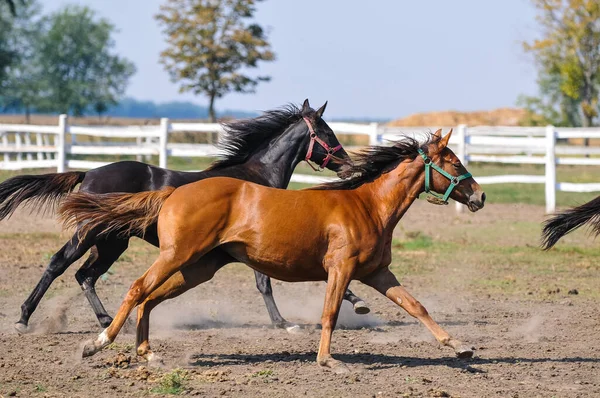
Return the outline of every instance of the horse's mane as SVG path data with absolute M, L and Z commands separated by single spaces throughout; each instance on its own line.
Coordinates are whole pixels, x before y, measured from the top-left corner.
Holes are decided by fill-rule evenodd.
M 242 163 L 246 161 L 251 154 L 263 144 L 274 136 L 283 133 L 287 127 L 301 119 L 302 117 L 301 109 L 291 103 L 281 108 L 268 111 L 255 118 L 237 120 L 229 123 L 223 123 L 223 127 L 225 132 L 217 146 L 222 153 L 219 160 L 212 163 L 207 170 L 212 170 Z
M 354 176 L 348 179 L 330 182 L 318 185 L 307 189 L 315 190 L 348 190 L 357 188 L 366 183 L 373 181 L 383 174 L 392 170 L 401 162 L 407 159 L 414 159 L 418 154 L 418 150 L 421 149 L 426 153 L 429 145 L 437 142 L 440 138 L 434 135 L 429 134 L 426 141 L 422 143 L 411 137 L 407 137 L 391 146 L 370 146 L 353 155 L 353 164 L 348 171 Z

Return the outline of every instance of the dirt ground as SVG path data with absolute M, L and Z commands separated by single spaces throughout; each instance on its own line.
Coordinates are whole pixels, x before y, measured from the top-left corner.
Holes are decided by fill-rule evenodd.
M 477 214 L 456 215 L 452 207 L 436 207 L 418 200 L 397 229 L 399 242 L 393 268 L 406 286 L 450 333 L 476 347 L 475 359 L 464 360 L 454 358 L 452 350 L 439 346 L 425 328 L 384 297 L 355 281 L 350 287 L 373 308 L 370 315 L 356 315 L 345 303 L 332 344 L 333 356 L 347 363 L 353 372 L 344 376 L 321 370 L 315 363 L 324 283 L 274 283 L 275 297 L 283 316 L 304 326 L 301 334 L 271 328 L 263 302 L 255 287 L 252 271 L 238 263 L 222 270 L 211 281 L 154 310 L 150 337 L 155 351 L 165 364 L 154 367 L 136 360 L 132 333 L 122 333 L 114 344 L 91 358 L 80 359 L 80 343 L 95 336 L 101 329 L 74 279 L 77 263 L 55 282 L 30 321 L 35 333 L 18 336 L 13 328 L 21 304 L 37 281 L 52 253 L 67 239 L 51 217 L 32 216 L 22 212 L 0 225 L 0 397 L 51 397 L 158 396 L 173 393 L 204 396 L 421 397 L 600 397 L 600 281 L 594 240 L 578 233 L 564 242 L 566 249 L 544 253 L 537 248 L 542 207 L 491 204 Z M 157 251 L 138 241 L 98 284 L 99 295 L 113 314 L 130 283 L 148 267 Z

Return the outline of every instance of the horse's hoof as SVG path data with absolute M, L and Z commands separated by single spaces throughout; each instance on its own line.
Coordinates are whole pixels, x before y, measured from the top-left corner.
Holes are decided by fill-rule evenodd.
M 82 351 L 82 358 L 85 358 L 93 355 L 99 351 L 99 349 L 97 348 L 94 340 L 89 340 L 84 343 L 84 345 Z
M 22 335 L 23 334 L 27 334 L 31 332 L 30 328 L 25 324 L 20 322 L 16 322 L 18 323 L 15 323 L 14 327 L 18 334 Z
M 464 345 L 461 345 L 455 349 L 456 356 L 459 358 L 465 359 L 472 358 L 474 353 L 473 349 L 468 347 Z
M 288 333 L 293 334 L 302 334 L 302 328 L 298 325 L 290 325 L 292 326 L 288 326 L 285 328 Z
M 368 314 L 370 311 L 370 309 L 365 302 L 361 300 L 361 301 L 356 302 L 353 307 L 354 307 L 354 312 L 361 315 Z
M 322 360 L 318 360 L 319 366 L 325 370 L 333 372 L 337 374 L 345 374 L 350 373 L 350 369 L 342 362 L 329 357 L 329 358 Z

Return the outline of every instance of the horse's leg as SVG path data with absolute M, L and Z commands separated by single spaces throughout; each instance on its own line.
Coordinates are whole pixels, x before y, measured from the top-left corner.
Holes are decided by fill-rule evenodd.
M 460 341 L 453 338 L 438 324 L 432 319 L 425 307 L 401 286 L 391 271 L 386 267 L 363 279 L 362 282 L 372 287 L 387 297 L 405 310 L 412 316 L 421 321 L 441 344 L 451 347 L 455 350 L 456 355 L 461 358 L 468 358 L 472 357 L 473 353 L 472 349 Z
M 112 322 L 112 318 L 108 314 L 97 294 L 95 290 L 95 285 L 99 277 L 106 273 L 123 252 L 128 248 L 129 239 L 121 239 L 110 237 L 107 239 L 98 240 L 89 258 L 77 272 L 75 276 L 94 312 L 101 326 L 106 327 Z
M 350 282 L 351 274 L 348 270 L 330 267 L 328 271 L 327 288 L 321 321 L 322 325 L 321 337 L 319 347 L 317 358 L 317 363 L 322 367 L 329 368 L 338 373 L 345 373 L 350 370 L 343 363 L 333 359 L 330 353 L 330 347 L 331 337 L 336 324 L 344 294 Z
M 148 361 L 157 360 L 156 355 L 151 351 L 149 341 L 149 332 L 150 314 L 152 309 L 164 301 L 176 297 L 193 288 L 211 279 L 217 271 L 225 265 L 233 261 L 233 258 L 219 250 L 213 250 L 203 257 L 198 262 L 189 265 L 174 274 L 165 282 L 148 296 L 143 303 L 138 306 L 137 331 L 136 335 L 137 347 L 137 354 L 145 357 Z
M 359 297 L 354 294 L 350 289 L 346 289 L 344 296 L 344 300 L 348 301 L 353 304 L 354 311 L 358 314 L 366 314 L 370 312 L 370 309 L 366 303 Z
M 113 342 L 121 328 L 122 328 L 133 308 L 140 304 L 156 289 L 172 275 L 187 265 L 191 263 L 192 254 L 197 254 L 193 257 L 199 258 L 209 250 L 197 251 L 190 245 L 181 245 L 183 246 L 176 252 L 171 245 L 168 250 L 161 250 L 158 258 L 146 272 L 132 284 L 112 322 L 98 337 L 95 341 L 88 341 L 84 346 L 82 356 L 84 357 L 91 356 L 109 344 Z
M 76 233 L 60 250 L 53 255 L 39 282 L 29 296 L 21 306 L 21 315 L 20 319 L 15 325 L 16 330 L 20 333 L 28 333 L 28 322 L 31 316 L 39 304 L 40 301 L 54 280 L 64 273 L 69 266 L 83 256 L 85 253 L 93 244 L 95 236 L 87 238 L 80 242 Z
M 291 323 L 284 319 L 281 315 L 274 300 L 270 277 L 255 270 L 254 272 L 256 281 L 256 285 L 263 297 L 270 318 L 273 325 L 278 328 L 284 328 L 289 332 L 293 332 L 298 330 L 299 326 Z

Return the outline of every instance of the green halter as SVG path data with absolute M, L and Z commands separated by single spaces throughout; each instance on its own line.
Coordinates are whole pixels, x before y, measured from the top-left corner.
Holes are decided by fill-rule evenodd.
M 432 161 L 421 149 L 418 149 L 419 155 L 423 158 L 425 166 L 425 192 L 432 196 L 427 198 L 431 203 L 440 204 L 448 204 L 448 198 L 456 186 L 463 180 L 472 177 L 471 173 L 468 172 L 459 176 L 453 176 L 434 163 Z M 443 196 L 442 195 L 431 190 L 430 182 L 431 180 L 431 168 L 450 180 L 450 184 Z

